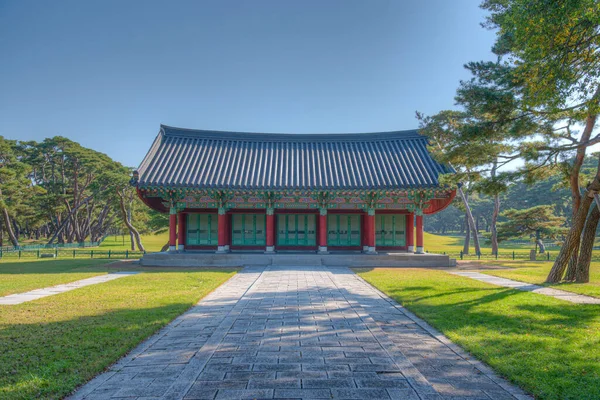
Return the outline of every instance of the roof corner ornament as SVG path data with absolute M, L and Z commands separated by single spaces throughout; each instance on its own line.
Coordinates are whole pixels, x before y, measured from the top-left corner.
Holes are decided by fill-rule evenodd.
M 408 199 L 413 201 L 407 204 L 407 208 L 409 212 L 414 212 L 418 216 L 423 216 L 423 210 L 430 207 L 429 200 L 433 199 L 434 195 L 434 190 L 410 190 L 407 194 Z
M 139 181 L 139 174 L 138 170 L 134 170 L 132 173 L 132 176 L 129 182 L 131 186 L 137 186 L 137 185 Z

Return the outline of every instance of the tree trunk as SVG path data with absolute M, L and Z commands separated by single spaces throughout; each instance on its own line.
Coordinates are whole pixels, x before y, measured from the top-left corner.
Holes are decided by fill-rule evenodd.
M 574 251 L 578 247 L 582 230 L 584 226 L 591 202 L 592 202 L 592 194 L 587 191 L 581 202 L 576 216 L 570 230 L 549 274 L 546 280 L 547 283 L 555 283 L 560 282 L 562 278 L 568 263 Z
M 18 238 L 15 234 L 13 230 L 11 224 L 11 220 L 8 211 L 5 207 L 2 207 L 2 213 L 4 224 L 4 225 L 9 236 L 9 240 L 10 240 L 13 246 L 18 247 L 19 245 Z
M 572 205 L 572 218 L 574 220 L 581 203 L 580 185 L 579 180 L 581 168 L 585 159 L 587 146 L 582 146 L 577 148 L 575 159 L 569 177 L 569 183 L 571 191 Z M 569 262 L 565 280 L 570 281 L 575 280 L 578 263 L 579 245 L 579 240 L 573 250 Z M 590 115 L 586 117 L 585 127 L 580 138 L 579 143 L 586 143 L 590 138 L 597 119 L 597 115 Z M 597 91 L 594 96 L 596 98 L 599 96 L 599 92 Z
M 18 239 L 21 235 L 21 231 L 20 227 L 16 221 L 14 220 L 16 219 L 11 219 L 14 231 L 14 236 Z
M 126 208 L 125 207 L 123 195 L 120 191 L 117 190 L 117 194 L 118 194 L 121 211 L 124 222 L 129 230 L 134 236 L 135 240 L 137 244 L 138 250 L 145 251 L 144 247 L 143 247 L 140 235 L 136 228 L 132 225 L 130 221 L 128 221 Z
M 469 254 L 470 242 L 470 230 L 468 222 L 468 217 L 466 213 L 465 214 L 465 237 L 463 249 L 463 254 Z
M 4 225 L 9 236 L 9 239 L 13 245 L 13 246 L 17 247 L 19 246 L 18 237 L 14 232 L 12 229 L 10 215 L 9 217 L 8 211 L 4 204 L 4 202 L 2 202 L 1 210 L 2 214 L 2 218 L 4 223 Z M 4 198 L 3 197 L 1 187 L 0 190 L 0 199 Z
M 481 251 L 475 223 L 467 198 L 464 192 L 460 186 L 457 189 L 465 207 L 468 223 L 471 231 L 473 235 L 473 239 L 476 253 L 477 255 L 481 253 Z
M 589 209 L 595 195 L 600 189 L 600 157 L 599 160 L 596 174 L 593 180 L 588 186 L 580 204 L 575 218 L 562 246 L 558 256 L 551 270 L 546 279 L 546 282 L 551 283 L 560 282 L 569 261 L 575 249 L 578 248 L 583 228 L 588 215 Z
M 497 256 L 499 249 L 497 234 L 497 221 L 499 213 L 500 207 L 500 201 L 499 196 L 497 193 L 494 197 L 494 205 L 491 223 L 491 238 L 492 254 Z
M 585 146 L 579 146 L 577 150 L 574 162 L 569 179 L 573 209 L 573 217 L 574 219 L 581 202 L 581 197 L 579 179 L 580 171 L 584 161 L 587 147 Z M 586 143 L 590 138 L 596 122 L 597 115 L 591 115 L 586 118 L 585 127 L 582 133 L 579 143 Z M 594 97 L 598 97 L 600 93 L 597 91 Z
M 52 244 L 54 240 L 58 237 L 59 238 L 59 242 L 62 242 L 62 237 L 63 231 L 67 226 L 73 215 L 77 209 L 93 198 L 93 194 L 89 196 L 75 208 L 72 209 L 69 213 L 65 219 L 58 227 L 56 231 L 53 235 L 48 242 L 48 244 Z M 57 218 L 57 222 L 59 222 L 58 220 Z
M 541 238 L 537 238 L 536 241 L 538 247 L 539 245 L 539 252 L 540 254 L 544 254 L 545 252 L 545 246 Z
M 132 231 L 130 230 L 129 232 L 131 247 L 132 250 L 135 250 L 135 239 Z M 129 206 L 127 209 L 127 213 L 126 217 L 130 225 L 131 223 L 131 209 Z
M 596 236 L 596 231 L 600 217 L 600 210 L 598 206 L 592 208 L 592 210 L 586 221 L 580 245 L 580 251 L 574 280 L 579 283 L 585 283 L 589 282 L 589 273 L 590 265 L 594 243 Z
M 576 272 L 578 263 L 578 257 L 580 249 L 580 245 L 581 237 L 578 242 L 577 242 L 569 260 L 568 266 L 567 269 L 565 276 L 565 281 L 574 281 L 576 276 Z

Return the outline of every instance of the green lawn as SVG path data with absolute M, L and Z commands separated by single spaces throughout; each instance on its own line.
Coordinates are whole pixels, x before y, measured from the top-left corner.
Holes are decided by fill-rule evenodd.
M 464 236 L 451 235 L 445 236 L 424 232 L 424 247 L 427 252 L 434 253 L 444 253 L 456 255 L 463 249 L 464 243 Z M 533 242 L 531 245 L 522 245 L 502 243 L 501 242 L 499 252 L 500 256 L 507 257 L 514 252 L 519 255 L 529 255 L 529 251 L 534 248 Z M 485 240 L 480 240 L 481 250 L 482 254 L 487 255 L 491 255 L 491 244 L 486 242 Z M 470 252 L 475 255 L 473 243 L 471 239 L 471 245 Z M 550 252 L 557 253 L 558 249 L 551 249 Z
M 510 267 L 510 269 L 489 270 L 483 271 L 484 273 L 514 280 L 542 285 L 550 286 L 555 288 L 596 297 L 600 297 L 600 262 L 592 262 L 590 269 L 590 282 L 585 284 L 575 283 L 563 283 L 547 285 L 544 282 L 553 264 L 552 262 L 510 261 L 499 261 L 485 262 L 488 265 L 494 265 Z
M 168 232 L 164 232 L 159 234 L 149 234 L 141 236 L 143 244 L 147 252 L 157 252 L 161 250 L 164 245 L 168 242 Z M 129 235 L 123 236 L 109 236 L 101 243 L 99 249 L 104 250 L 124 250 L 131 249 Z
M 24 250 L 20 252 L 5 252 L 0 255 L 0 263 L 10 263 L 20 261 L 34 261 L 39 260 L 38 255 L 46 253 L 54 254 L 60 259 L 92 259 L 97 258 L 118 260 L 128 258 L 136 259 L 142 256 L 141 252 L 131 252 L 129 239 L 128 235 L 123 238 L 122 236 L 109 236 L 97 247 L 73 248 L 59 248 L 58 250 L 53 248 L 37 250 Z M 167 242 L 168 238 L 168 233 L 154 234 L 142 235 L 142 242 L 147 252 L 159 252 Z M 130 254 L 125 254 L 127 249 Z M 109 251 L 111 251 L 112 255 L 108 255 Z
M 102 371 L 141 342 L 187 309 L 234 274 L 236 269 L 171 269 L 167 272 L 154 269 L 137 268 L 145 271 L 144 273 L 13 306 L 0 306 L 0 399 L 54 399 L 63 397 Z
M 541 399 L 600 399 L 600 305 L 577 305 L 540 295 L 503 288 L 434 270 L 404 269 L 356 269 L 363 278 L 427 321 L 476 357 L 490 365 L 499 373 Z
M 67 283 L 86 278 L 107 273 L 107 269 L 106 265 L 110 260 L 96 260 L 86 259 L 64 260 L 44 260 L 40 259 L 35 261 L 18 261 L 4 262 L 0 263 L 0 296 L 4 296 L 15 293 L 19 293 L 59 284 Z

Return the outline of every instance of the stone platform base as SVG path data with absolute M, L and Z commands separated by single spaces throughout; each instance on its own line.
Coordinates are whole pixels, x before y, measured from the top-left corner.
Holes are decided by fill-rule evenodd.
M 184 252 L 167 252 L 146 254 L 140 261 L 141 266 L 180 267 L 195 267 L 204 266 L 227 267 L 258 266 L 269 266 L 273 265 L 282 266 L 333 266 L 356 267 L 456 267 L 456 260 L 445 255 L 435 254 L 391 253 L 365 254 L 348 252 L 331 252 L 327 254 L 312 254 L 289 252 L 270 254 L 246 252 L 234 252 L 222 254 L 216 254 L 212 252 L 186 251 Z

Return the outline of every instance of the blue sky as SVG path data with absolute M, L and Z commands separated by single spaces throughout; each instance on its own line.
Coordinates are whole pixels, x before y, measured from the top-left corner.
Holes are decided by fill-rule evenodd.
M 38 140 L 60 134 L 106 154 L 127 165 L 137 167 L 162 124 L 201 129 L 294 133 L 373 132 L 416 128 L 415 110 L 430 114 L 453 106 L 454 93 L 460 79 L 469 78 L 462 65 L 468 61 L 494 58 L 490 51 L 495 34 L 480 27 L 484 15 L 476 0 L 379 1 L 328 0 L 166 1 L 0 1 L 0 135 L 18 140 Z

